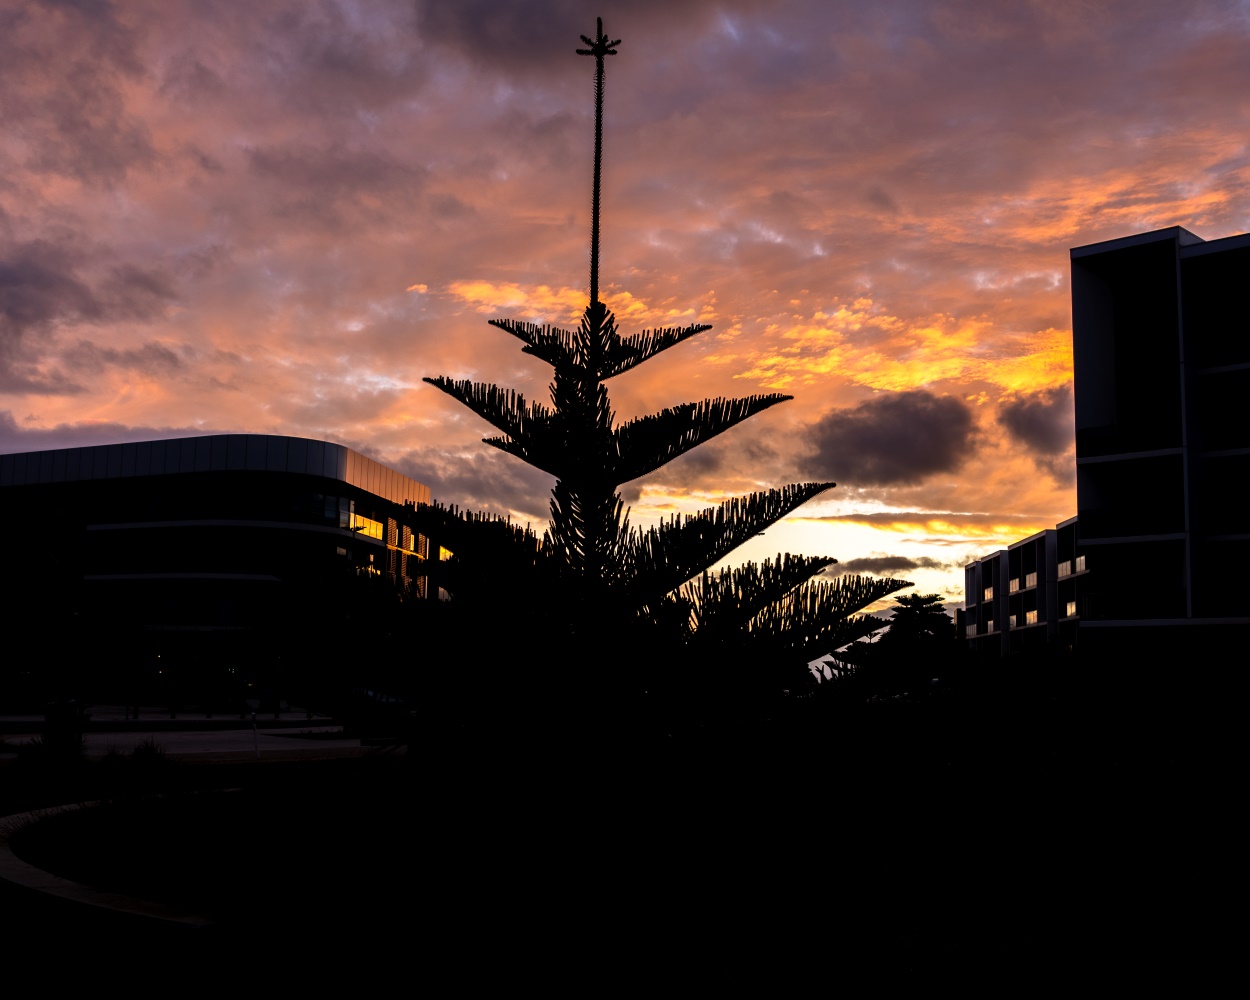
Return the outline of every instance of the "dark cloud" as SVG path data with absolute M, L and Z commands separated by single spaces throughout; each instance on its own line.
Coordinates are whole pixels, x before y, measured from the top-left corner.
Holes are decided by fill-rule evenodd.
M 545 522 L 549 515 L 549 497 L 554 481 L 552 477 L 506 454 L 483 445 L 468 452 L 453 452 L 432 447 L 408 452 L 389 464 L 406 475 L 430 487 L 433 499 L 444 503 L 452 502 L 464 508 L 498 513 L 519 512 L 533 517 L 536 522 Z
M 251 168 L 260 177 L 319 196 L 333 195 L 343 191 L 367 190 L 380 193 L 395 189 L 412 190 L 422 180 L 422 172 L 410 165 L 397 162 L 380 150 L 332 145 L 320 148 L 300 143 L 251 149 L 247 152 Z
M 582 46 L 579 35 L 594 36 L 596 14 L 580 0 L 464 0 L 454 3 L 426 0 L 419 5 L 418 28 L 423 40 L 459 51 L 463 56 L 493 72 L 503 70 L 511 74 L 559 74 L 579 71 L 576 60 L 566 58 Z M 769 3 L 692 0 L 676 5 L 667 0 L 618 0 L 603 15 L 605 33 L 614 39 L 628 35 L 637 41 L 652 22 L 660 21 L 668 32 L 688 30 L 724 10 L 762 8 Z
M 992 524 L 1009 526 L 1013 525 L 1032 526 L 1050 519 L 1047 515 L 1008 513 L 962 512 L 948 512 L 928 510 L 888 510 L 851 514 L 829 515 L 803 519 L 827 522 L 842 522 L 890 527 L 900 524 L 924 524 L 936 520 L 956 526 L 965 525 L 976 527 Z
M 89 269 L 89 250 L 71 246 L 76 241 L 66 236 L 59 242 L 40 240 L 0 247 L 0 392 L 66 395 L 81 393 L 85 388 L 56 368 L 42 367 L 42 361 L 54 351 L 56 334 L 62 328 L 80 323 L 101 324 L 123 321 L 140 321 L 154 318 L 174 296 L 172 280 L 159 269 L 117 263 L 106 268 L 93 284 L 83 273 Z M 160 360 L 156 345 L 146 345 L 133 359 L 125 356 L 134 352 L 101 349 L 84 340 L 61 360 L 65 367 L 89 372 L 104 363 L 146 368 Z
M 261 35 L 265 39 L 262 63 L 274 86 L 301 109 L 321 114 L 327 107 L 341 114 L 355 115 L 364 110 L 376 111 L 415 95 L 428 78 L 428 60 L 423 59 L 417 31 L 417 5 L 411 0 L 385 0 L 360 7 L 352 4 L 328 2 L 312 4 L 298 0 L 266 9 Z
M 1074 445 L 1074 404 L 1071 384 L 1059 388 L 1016 397 L 1001 406 L 997 421 L 1011 436 L 1042 456 L 1057 456 Z
M 869 556 L 842 561 L 826 569 L 822 574 L 828 576 L 839 576 L 845 574 L 858 574 L 891 575 L 913 571 L 919 569 L 929 569 L 944 571 L 954 568 L 955 564 L 942 562 L 929 557 L 910 558 L 901 556 Z
M 67 236 L 61 243 L 39 240 L 0 249 L 0 335 L 6 343 L 21 339 L 27 332 L 44 333 L 56 325 L 80 321 L 105 322 L 151 319 L 175 296 L 172 278 L 158 268 L 121 264 L 110 265 L 92 288 L 83 273 L 89 263 L 87 251 L 69 246 L 76 241 Z M 94 256 L 104 256 L 107 251 L 97 250 Z
M 118 367 L 137 371 L 152 377 L 165 377 L 183 367 L 183 359 L 166 345 L 150 342 L 138 348 L 120 350 L 101 346 L 89 341 L 82 341 L 62 352 L 62 359 L 67 367 L 81 371 L 96 371 L 105 366 Z
M 283 145 L 249 149 L 247 153 L 250 171 L 270 195 L 268 210 L 282 217 L 285 227 L 295 223 L 313 227 L 334 229 L 361 218 L 392 219 L 401 206 L 407 208 L 420 195 L 425 183 L 426 171 L 418 165 L 401 162 L 382 149 L 363 147 L 351 147 L 336 143 L 320 147 L 297 142 Z
M 30 332 L 46 331 L 53 323 L 78 318 L 94 318 L 102 312 L 101 306 L 91 289 L 75 274 L 82 255 L 48 241 L 39 240 L 12 246 L 0 252 L 0 350 Z
M 464 202 L 456 196 L 449 194 L 432 194 L 427 197 L 431 212 L 435 218 L 443 220 L 457 220 L 471 217 L 476 214 L 475 209 Z
M 875 186 L 865 194 L 865 202 L 891 214 L 898 214 L 899 206 L 893 197 L 881 187 Z
M 962 400 L 921 390 L 879 394 L 850 409 L 832 410 L 810 428 L 808 437 L 815 448 L 806 465 L 812 476 L 835 480 L 850 487 L 910 485 L 936 474 L 953 472 L 964 465 L 976 435 L 972 411 Z
M 88 391 L 86 386 L 72 380 L 57 368 L 45 369 L 36 364 L 19 360 L 11 360 L 0 357 L 0 393 L 27 394 L 54 396 L 70 396 L 83 394 Z
M 34 169 L 77 179 L 85 184 L 112 186 L 123 179 L 133 167 L 152 164 L 158 159 L 146 124 L 126 111 L 123 87 L 144 75 L 137 32 L 123 21 L 115 5 L 104 2 L 28 4 L 19 14 L 11 14 L 0 28 L 0 89 L 4 94 L 5 129 L 25 151 L 25 163 Z
M 15 453 L 135 441 L 147 441 L 228 432 L 227 430 L 213 430 L 200 427 L 160 427 L 128 426 L 120 423 L 60 424 L 50 427 L 24 426 L 35 421 L 30 418 L 20 423 L 9 410 L 0 410 L 0 453 Z
M 620 485 L 618 492 L 628 507 L 638 504 L 641 500 L 644 487 L 680 483 L 688 487 L 706 484 L 715 485 L 717 476 L 726 468 L 726 448 L 733 446 L 724 444 L 723 438 L 687 452 L 667 463 L 658 470 L 645 477 Z
M 1075 487 L 1076 478 L 1075 453 L 1069 453 L 1051 457 L 1041 456 L 1036 458 L 1037 466 L 1048 474 L 1053 479 L 1057 486 L 1068 488 Z
M 56 369 L 46 370 L 39 363 L 47 350 L 50 331 L 59 323 L 99 315 L 102 308 L 91 290 L 75 273 L 76 256 L 49 242 L 37 241 L 0 249 L 0 392 L 71 395 L 85 390 Z

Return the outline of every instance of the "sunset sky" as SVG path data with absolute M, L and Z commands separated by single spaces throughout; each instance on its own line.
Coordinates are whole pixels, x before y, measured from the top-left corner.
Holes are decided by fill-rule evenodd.
M 600 15 L 620 54 L 607 60 L 601 287 L 624 332 L 707 321 L 714 329 L 608 384 L 619 420 L 705 397 L 781 391 L 796 397 L 624 489 L 634 524 L 788 482 L 835 479 L 839 487 L 734 554 L 733 562 L 788 551 L 839 558 L 839 569 L 899 575 L 960 604 L 964 563 L 1075 513 L 1068 248 L 1179 223 L 1207 240 L 1250 231 L 1250 4 L 1243 2 L 1003 2 L 831 2 L 360 0 L 0 2 L 0 452 L 214 432 L 280 433 L 346 443 L 430 485 L 437 499 L 545 524 L 551 478 L 480 442 L 494 429 L 420 379 L 433 374 L 495 382 L 545 402 L 550 369 L 485 321 L 502 316 L 574 326 L 587 300 L 593 130 L 593 61 L 573 54 Z

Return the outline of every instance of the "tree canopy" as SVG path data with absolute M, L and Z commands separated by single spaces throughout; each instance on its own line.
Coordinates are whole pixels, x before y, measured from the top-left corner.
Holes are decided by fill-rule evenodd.
M 661 659 L 698 662 L 702 684 L 722 682 L 726 660 L 772 662 L 781 656 L 796 664 L 869 632 L 878 624 L 856 613 L 909 583 L 868 577 L 812 580 L 833 558 L 779 554 L 775 560 L 713 571 L 709 569 L 734 549 L 835 484 L 830 482 L 800 483 L 737 497 L 705 510 L 642 529 L 631 526 L 619 488 L 791 397 L 774 393 L 689 402 L 617 424 L 605 383 L 711 328 L 703 324 L 621 335 L 612 312 L 599 297 L 600 178 L 602 169 L 604 60 L 621 43 L 604 36 L 600 19 L 596 35 L 579 54 L 595 56 L 595 145 L 589 300 L 576 331 L 501 318 L 490 323 L 523 343 L 522 350 L 553 367 L 549 406 L 492 384 L 436 377 L 424 380 L 462 403 L 500 431 L 483 441 L 555 476 L 548 527 L 541 541 L 523 532 L 494 529 L 491 543 L 521 550 L 519 557 L 493 556 L 495 564 L 527 565 L 542 587 L 525 586 L 533 623 L 541 619 L 547 667 L 565 671 L 570 683 L 585 683 L 587 659 L 624 649 L 653 666 L 660 646 L 668 651 Z M 640 665 L 635 685 L 657 683 L 657 674 Z M 443 510 L 442 517 L 459 518 L 472 530 L 474 519 Z

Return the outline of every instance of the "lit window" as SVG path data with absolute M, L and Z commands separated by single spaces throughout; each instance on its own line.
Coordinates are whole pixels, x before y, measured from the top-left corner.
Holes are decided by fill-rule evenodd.
M 353 512 L 349 514 L 349 525 L 350 529 L 362 535 L 382 541 L 384 528 L 381 522 L 360 515 Z
M 1071 617 L 1076 615 L 1076 601 L 1068 601 L 1066 605 L 1066 616 Z
M 984 600 L 988 601 L 993 599 L 994 593 L 993 586 L 984 589 Z
M 1038 618 L 1038 610 L 1030 610 L 1025 613 L 1025 624 L 1030 625 L 1037 624 Z

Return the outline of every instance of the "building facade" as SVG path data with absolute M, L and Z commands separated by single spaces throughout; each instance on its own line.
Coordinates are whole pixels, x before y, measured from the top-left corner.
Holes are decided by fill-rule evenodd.
M 1207 242 L 1179 226 L 1072 249 L 1071 253 L 1078 516 L 966 567 L 965 635 L 975 649 L 1007 652 L 1031 646 L 1030 629 L 1068 647 L 1124 648 L 1125 644 L 1176 650 L 1195 640 L 1243 632 L 1250 623 L 1250 589 L 1244 571 L 1250 540 L 1241 484 L 1250 479 L 1250 425 L 1243 403 L 1250 395 L 1250 314 L 1242 291 L 1250 269 L 1250 233 Z M 990 604 L 985 595 L 995 574 L 1007 577 L 1007 605 Z M 987 640 L 987 622 L 995 622 L 996 639 Z
M 342 445 L 291 437 L 239 433 L 0 455 L 0 507 L 10 528 L 9 597 L 0 612 L 7 628 L 31 634 L 37 654 L 26 662 L 31 687 L 43 682 L 33 675 L 60 668 L 81 680 L 84 671 L 150 688 L 157 676 L 197 692 L 225 692 L 233 674 L 240 683 L 274 685 L 276 674 L 301 669 L 291 659 L 316 660 L 319 652 L 357 644 L 365 657 L 371 628 L 370 593 L 411 600 L 438 595 L 430 574 L 431 542 L 419 529 L 418 506 L 430 503 L 430 488 Z

